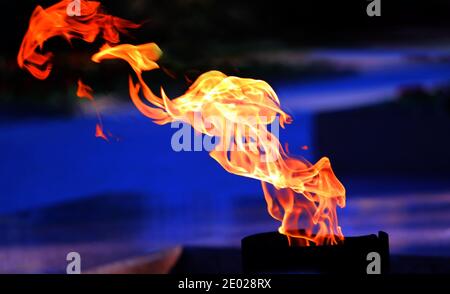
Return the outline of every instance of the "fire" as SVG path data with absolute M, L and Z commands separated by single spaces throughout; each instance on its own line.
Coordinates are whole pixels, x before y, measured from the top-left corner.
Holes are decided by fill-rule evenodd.
M 132 102 L 144 115 L 161 125 L 176 121 L 182 121 L 190 124 L 199 133 L 220 138 L 210 154 L 226 171 L 234 174 L 260 180 L 270 216 L 282 222 L 278 232 L 288 236 L 291 244 L 304 245 L 338 244 L 344 238 L 338 223 L 336 208 L 345 206 L 345 189 L 333 172 L 329 159 L 325 157 L 313 165 L 305 159 L 292 156 L 282 146 L 277 137 L 268 130 L 267 126 L 277 121 L 281 127 L 292 122 L 292 118 L 281 109 L 280 102 L 275 92 L 269 84 L 261 80 L 228 76 L 218 71 L 209 71 L 199 76 L 182 96 L 170 99 L 161 87 L 161 94 L 156 96 L 142 77 L 142 72 L 159 69 L 157 62 L 163 53 L 155 43 L 137 45 L 124 44 L 112 46 L 119 41 L 117 33 L 136 26 L 130 22 L 98 12 L 99 2 L 83 1 L 82 18 L 69 18 L 64 14 L 69 1 L 63 1 L 45 10 L 38 7 L 33 14 L 29 29 L 22 44 L 18 58 L 19 66 L 24 67 L 38 78 L 46 78 L 51 70 L 50 56 L 35 52 L 48 38 L 59 35 L 68 38 L 79 37 L 91 43 L 101 31 L 107 43 L 91 59 L 98 63 L 107 59 L 121 59 L 126 61 L 134 71 L 137 81 L 130 76 L 129 81 L 129 91 Z M 92 89 L 84 87 L 79 81 L 78 93 L 84 97 L 92 96 Z M 101 125 L 97 125 L 96 136 L 105 137 Z
M 269 84 L 260 80 L 228 76 L 218 71 L 210 71 L 201 75 L 182 96 L 169 99 L 161 88 L 161 97 L 154 94 L 142 78 L 141 72 L 159 67 L 155 63 L 162 53 L 154 43 L 136 46 L 122 45 L 114 47 L 105 47 L 92 57 L 92 61 L 99 62 L 105 59 L 119 58 L 128 62 L 137 76 L 137 83 L 130 77 L 129 90 L 132 101 L 141 112 L 158 124 L 164 124 L 175 121 L 183 121 L 190 124 L 197 132 L 211 136 L 218 136 L 221 140 L 209 154 L 227 171 L 238 175 L 257 179 L 261 181 L 269 212 L 272 217 L 282 222 L 279 232 L 306 246 L 311 242 L 318 244 L 335 244 L 344 238 L 337 221 L 336 206 L 345 207 L 345 189 L 333 173 L 329 159 L 325 157 L 314 165 L 303 159 L 295 158 L 287 154 L 276 137 L 263 126 L 272 123 L 278 116 L 281 127 L 291 122 L 291 117 L 281 109 L 278 97 Z M 141 91 L 147 103 L 140 98 Z M 204 119 L 196 120 L 199 116 Z
M 45 9 L 38 5 L 33 12 L 30 20 L 29 27 L 24 37 L 17 57 L 18 65 L 27 70 L 35 77 L 43 80 L 47 78 L 51 72 L 52 68 L 51 57 L 52 59 L 52 52 L 42 53 L 43 47 L 46 41 L 54 37 L 64 37 L 69 43 L 73 39 L 81 39 L 89 43 L 94 42 L 99 35 L 108 43 L 113 44 L 120 42 L 120 33 L 127 33 L 128 29 L 138 28 L 139 25 L 127 20 L 106 14 L 102 10 L 100 2 L 94 1 L 79 0 L 80 16 L 69 16 L 67 12 L 69 5 L 73 4 L 73 0 L 63 0 Z M 79 80 L 77 86 L 77 96 L 81 98 L 86 98 L 92 101 L 95 109 L 98 120 L 96 127 L 95 136 L 108 141 L 108 137 L 104 134 L 102 119 L 93 97 L 93 92 L 92 88 L 84 84 Z
M 93 89 L 89 86 L 84 84 L 80 78 L 77 83 L 77 90 L 76 95 L 80 98 L 86 98 L 90 100 L 93 100 Z
M 108 137 L 105 134 L 103 130 L 103 124 L 101 115 L 99 111 L 95 100 L 94 99 L 93 93 L 93 89 L 89 86 L 83 83 L 81 79 L 79 79 L 77 83 L 77 88 L 76 95 L 80 98 L 85 98 L 91 101 L 95 110 L 98 122 L 96 125 L 95 136 L 95 137 L 104 139 L 105 141 L 109 141 Z
M 98 123 L 96 124 L 95 137 L 100 138 L 106 141 L 109 141 L 108 137 L 105 134 L 103 130 L 103 128 L 101 123 Z
M 119 33 L 126 33 L 128 29 L 140 27 L 139 25 L 123 19 L 102 13 L 101 9 L 100 2 L 92 1 L 80 0 L 80 11 L 81 15 L 77 17 L 67 15 L 67 7 L 71 4 L 72 0 L 64 0 L 44 10 L 41 6 L 37 6 L 33 12 L 31 17 L 28 30 L 25 35 L 22 42 L 17 59 L 19 66 L 26 69 L 35 77 L 42 80 L 47 78 L 51 72 L 52 66 L 51 62 L 52 54 L 41 52 L 46 41 L 51 38 L 56 37 L 63 37 L 69 42 L 74 38 L 83 40 L 90 43 L 94 42 L 99 34 L 107 42 L 114 44 L 120 42 Z

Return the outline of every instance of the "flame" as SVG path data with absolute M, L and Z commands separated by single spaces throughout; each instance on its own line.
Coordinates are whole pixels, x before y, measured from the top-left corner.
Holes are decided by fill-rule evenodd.
M 103 13 L 100 2 L 94 1 L 78 0 L 80 11 L 80 16 L 68 15 L 68 7 L 75 1 L 71 0 L 63 0 L 45 9 L 40 6 L 36 7 L 32 14 L 28 29 L 21 44 L 17 58 L 19 67 L 26 69 L 35 77 L 42 80 L 48 78 L 52 68 L 51 57 L 52 59 L 52 52 L 42 53 L 43 48 L 46 41 L 54 37 L 64 37 L 69 43 L 73 39 L 81 39 L 89 43 L 94 42 L 99 35 L 108 43 L 114 44 L 120 41 L 120 33 L 127 33 L 128 29 L 138 28 L 139 25 L 124 19 Z M 81 98 L 86 98 L 92 101 L 97 115 L 98 121 L 96 127 L 95 136 L 109 141 L 103 130 L 103 125 L 101 117 L 93 97 L 93 92 L 92 88 L 82 83 L 82 81 L 78 79 L 77 88 L 77 96 Z
M 126 44 L 114 47 L 106 46 L 91 58 L 94 62 L 100 62 L 105 59 L 119 58 L 128 62 L 136 74 L 138 82 L 134 83 L 131 76 L 129 80 L 129 90 L 132 101 L 141 112 L 158 124 L 164 124 L 175 121 L 183 121 L 190 124 L 198 133 L 221 138 L 210 154 L 226 171 L 238 175 L 261 180 L 265 197 L 270 215 L 282 223 L 278 231 L 290 237 L 290 240 L 300 245 L 308 245 L 312 242 L 319 245 L 337 243 L 344 238 L 337 219 L 336 206 L 345 207 L 345 189 L 333 173 L 329 159 L 325 157 L 313 165 L 306 160 L 292 157 L 287 154 L 276 137 L 265 127 L 279 117 L 279 124 L 283 127 L 293 119 L 281 109 L 278 97 L 269 84 L 260 80 L 228 76 L 218 71 L 210 71 L 200 75 L 197 79 L 182 96 L 170 100 L 161 88 L 161 97 L 154 94 L 142 78 L 142 72 L 158 68 L 156 62 L 161 55 L 160 49 L 153 43 L 135 46 Z M 141 91 L 147 103 L 140 98 Z
M 76 95 L 80 98 L 84 98 L 89 99 L 92 103 L 97 117 L 98 123 L 96 124 L 95 137 L 104 139 L 105 141 L 109 141 L 108 137 L 105 134 L 103 130 L 103 125 L 102 118 L 93 95 L 93 89 L 89 86 L 83 83 L 81 79 L 79 79 L 77 83 L 77 88 Z
M 106 141 L 109 141 L 108 137 L 105 134 L 103 130 L 103 128 L 101 123 L 98 123 L 96 124 L 95 137 L 100 138 Z
M 90 100 L 93 100 L 93 89 L 89 86 L 84 84 L 80 78 L 77 83 L 77 90 L 76 95 L 80 98 L 86 98 Z
M 52 56 L 51 52 L 42 53 L 44 44 L 48 39 L 59 36 L 64 38 L 69 42 L 76 37 L 92 44 L 99 34 L 106 42 L 113 43 L 120 42 L 119 33 L 126 33 L 128 29 L 140 27 L 138 25 L 127 20 L 112 16 L 101 12 L 100 2 L 93 1 L 79 0 L 81 16 L 69 16 L 66 11 L 68 6 L 74 0 L 64 0 L 45 9 L 40 6 L 36 7 L 31 17 L 28 30 L 25 35 L 21 44 L 17 59 L 19 66 L 27 70 L 35 77 L 42 80 L 48 77 L 52 68 L 51 60 Z
M 136 83 L 130 75 L 129 82 L 129 91 L 131 99 L 140 112 L 160 125 L 176 121 L 183 121 L 190 124 L 196 132 L 220 138 L 210 154 L 226 171 L 234 174 L 260 180 L 270 216 L 282 222 L 278 232 L 288 236 L 290 243 L 303 246 L 312 245 L 336 244 L 344 238 L 337 218 L 336 207 L 345 207 L 345 189 L 333 172 L 329 159 L 325 157 L 313 165 L 305 159 L 292 156 L 282 146 L 277 137 L 268 130 L 267 125 L 277 122 L 282 127 L 292 122 L 292 118 L 281 109 L 280 102 L 275 92 L 269 84 L 261 80 L 228 76 L 218 71 L 209 71 L 198 77 L 183 95 L 172 99 L 168 98 L 162 88 L 160 97 L 153 93 L 142 77 L 142 72 L 158 69 L 157 61 L 163 53 L 155 43 L 136 45 L 124 44 L 113 46 L 119 42 L 119 33 L 123 33 L 130 28 L 137 28 L 136 24 L 101 12 L 99 2 L 81 0 L 81 17 L 69 17 L 65 10 L 72 1 L 64 0 L 46 9 L 38 6 L 33 13 L 28 30 L 21 45 L 17 60 L 20 67 L 27 69 L 35 78 L 46 79 L 51 71 L 51 53 L 41 53 L 46 39 L 61 35 L 69 41 L 75 37 L 92 43 L 100 33 L 106 44 L 91 59 L 98 63 L 107 59 L 122 59 L 129 63 L 137 78 Z M 78 96 L 90 99 L 94 102 L 92 88 L 83 84 L 80 79 L 77 92 Z M 103 131 L 100 115 L 99 122 L 96 126 L 96 136 L 108 140 Z

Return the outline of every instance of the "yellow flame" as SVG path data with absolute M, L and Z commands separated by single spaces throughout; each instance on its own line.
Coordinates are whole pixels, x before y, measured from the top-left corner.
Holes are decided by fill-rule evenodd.
M 261 180 L 270 215 L 283 223 L 278 230 L 293 240 L 300 239 L 306 246 L 311 241 L 317 244 L 335 244 L 344 238 L 337 221 L 336 206 L 345 207 L 345 189 L 333 173 L 329 159 L 325 157 L 313 165 L 304 159 L 291 157 L 285 152 L 277 138 L 265 126 L 271 123 L 278 117 L 281 126 L 291 122 L 291 117 L 282 110 L 277 95 L 268 83 L 258 80 L 228 76 L 218 71 L 210 71 L 200 75 L 197 79 L 182 96 L 170 100 L 161 88 L 161 98 L 154 94 L 142 78 L 141 72 L 158 68 L 156 62 L 161 55 L 161 50 L 153 43 L 134 46 L 125 44 L 114 47 L 105 47 L 92 57 L 92 61 L 99 62 L 105 59 L 119 58 L 127 61 L 137 75 L 137 83 L 130 77 L 129 90 L 132 101 L 141 112 L 159 124 L 164 124 L 175 121 L 183 121 L 190 124 L 196 131 L 211 136 L 220 137 L 220 143 L 209 153 L 225 170 L 234 174 Z M 148 104 L 139 97 L 141 92 Z

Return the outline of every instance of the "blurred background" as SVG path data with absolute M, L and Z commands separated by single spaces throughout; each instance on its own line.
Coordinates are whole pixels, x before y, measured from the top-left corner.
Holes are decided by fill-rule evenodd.
M 281 142 L 288 142 L 290 151 L 313 162 L 325 155 L 330 158 L 336 174 L 347 188 L 347 208 L 338 210 L 340 223 L 346 236 L 370 234 L 382 229 L 390 234 L 391 252 L 399 258 L 410 257 L 419 265 L 410 270 L 440 272 L 448 270 L 450 254 L 450 27 L 450 2 L 442 0 L 414 1 L 382 1 L 382 17 L 367 17 L 365 0 L 327 1 L 247 1 L 179 0 L 173 1 L 101 0 L 108 13 L 144 24 L 122 39 L 122 43 L 157 42 L 164 53 L 161 63 L 163 70 L 143 74 L 156 91 L 162 84 L 171 98 L 181 94 L 200 73 L 214 69 L 233 75 L 263 79 L 270 83 L 280 98 L 282 107 L 294 117 L 294 122 L 281 132 Z M 57 1 L 11 1 L 3 4 L 0 69 L 0 272 L 65 272 L 67 252 L 76 251 L 83 256 L 83 270 L 180 246 L 216 248 L 239 248 L 241 238 L 254 233 L 275 230 L 280 225 L 267 214 L 260 182 L 226 173 L 206 152 L 173 152 L 170 143 L 174 129 L 155 125 L 132 107 L 127 91 L 129 68 L 124 62 L 113 61 L 97 64 L 90 62 L 90 57 L 102 44 L 100 40 L 91 45 L 75 40 L 71 45 L 59 37 L 45 43 L 45 50 L 55 52 L 53 71 L 47 80 L 40 81 L 18 68 L 16 57 L 30 17 L 37 4 L 47 7 Z M 109 143 L 94 136 L 97 119 L 92 103 L 75 96 L 78 77 L 93 88 L 105 129 L 110 136 Z

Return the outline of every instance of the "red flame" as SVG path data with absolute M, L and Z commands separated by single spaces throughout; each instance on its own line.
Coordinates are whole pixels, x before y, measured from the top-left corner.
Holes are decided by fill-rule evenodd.
M 109 141 L 108 137 L 105 134 L 103 130 L 103 128 L 101 124 L 102 123 L 97 123 L 96 126 L 95 137 L 100 138 L 106 141 Z
M 231 173 L 260 180 L 270 215 L 281 222 L 279 232 L 288 236 L 292 244 L 304 245 L 317 244 L 335 244 L 344 238 L 338 223 L 336 207 L 345 207 L 345 189 L 333 173 L 329 159 L 325 157 L 313 165 L 306 160 L 291 156 L 284 150 L 276 136 L 266 128 L 278 118 L 282 128 L 293 120 L 281 109 L 279 100 L 274 90 L 265 81 L 228 76 L 218 71 L 210 71 L 199 76 L 182 96 L 170 100 L 162 89 L 160 97 L 153 93 L 142 77 L 142 72 L 160 68 L 156 62 L 163 53 L 155 43 L 149 43 L 135 46 L 127 44 L 112 46 L 107 44 L 91 58 L 95 63 L 107 59 L 122 59 L 128 62 L 137 76 L 137 84 L 129 77 L 129 90 L 132 101 L 141 112 L 158 124 L 164 124 L 176 121 L 183 121 L 190 124 L 199 133 L 220 138 L 220 141 L 209 154 L 226 170 Z M 118 32 L 138 26 L 119 18 L 99 13 L 99 2 L 82 1 L 82 17 L 72 17 L 66 16 L 66 7 L 70 1 L 62 1 L 46 10 L 37 7 L 30 22 L 30 27 L 23 41 L 18 58 L 19 66 L 26 68 L 37 78 L 45 79 L 51 71 L 50 55 L 36 52 L 49 37 L 62 36 L 69 40 L 76 37 L 91 43 L 101 31 L 105 40 L 110 44 L 119 42 Z M 78 90 L 82 98 L 92 96 L 92 89 L 85 87 L 80 80 Z M 96 136 L 107 139 L 99 122 L 96 127 Z
M 125 33 L 128 29 L 140 27 L 139 25 L 123 19 L 102 13 L 101 11 L 100 2 L 93 1 L 79 0 L 81 16 L 69 16 L 66 11 L 68 6 L 73 0 L 64 0 L 44 10 L 40 5 L 36 7 L 31 17 L 28 30 L 23 39 L 17 59 L 19 66 L 26 69 L 34 76 L 39 79 L 46 79 L 50 74 L 52 67 L 51 61 L 52 53 L 42 53 L 44 44 L 48 39 L 59 36 L 64 38 L 69 42 L 73 39 L 81 39 L 92 44 L 99 34 L 106 42 L 113 43 L 120 42 L 119 33 Z
M 93 91 L 91 87 L 85 84 L 79 78 L 77 85 L 78 85 L 76 95 L 80 98 L 86 98 L 92 101 L 93 106 L 95 110 L 98 121 L 96 125 L 95 137 L 104 139 L 105 141 L 109 141 L 108 137 L 105 134 L 103 130 L 103 124 L 101 115 L 99 111 L 95 100 L 94 101 Z
M 80 98 L 86 98 L 90 100 L 93 100 L 93 90 L 90 86 L 86 85 L 79 79 L 77 83 L 77 90 L 76 95 Z

